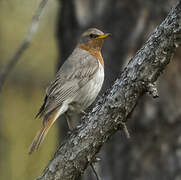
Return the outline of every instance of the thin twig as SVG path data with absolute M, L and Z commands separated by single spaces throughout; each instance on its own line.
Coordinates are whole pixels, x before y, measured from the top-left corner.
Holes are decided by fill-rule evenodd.
M 92 169 L 95 175 L 97 180 L 101 180 L 100 179 L 92 163 L 91 162 L 90 166 Z
M 23 41 L 16 51 L 10 59 L 7 64 L 6 67 L 3 67 L 0 72 L 0 93 L 2 90 L 2 88 L 9 74 L 12 70 L 20 58 L 28 47 L 33 38 L 34 35 L 38 28 L 39 22 L 40 17 L 44 8 L 48 1 L 49 0 L 42 0 L 39 5 L 39 6 L 34 15 L 32 19 L 32 23 L 31 24 Z

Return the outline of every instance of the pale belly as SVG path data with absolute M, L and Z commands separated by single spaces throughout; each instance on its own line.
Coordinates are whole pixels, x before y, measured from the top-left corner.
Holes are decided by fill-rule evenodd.
M 104 69 L 101 64 L 99 64 L 99 68 L 94 77 L 80 90 L 78 95 L 75 100 L 75 102 L 79 104 L 81 106 L 82 110 L 83 110 L 90 106 L 95 100 L 102 87 L 104 79 Z

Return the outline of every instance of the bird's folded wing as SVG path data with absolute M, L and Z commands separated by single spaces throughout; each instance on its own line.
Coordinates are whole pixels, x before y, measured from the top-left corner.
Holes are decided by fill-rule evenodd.
M 99 64 L 96 58 L 88 53 L 87 51 L 77 48 L 76 48 L 71 55 L 65 62 L 59 70 L 56 75 L 55 79 L 51 83 L 49 87 L 47 88 L 46 93 L 45 101 L 40 110 L 38 114 L 40 116 L 45 116 L 52 112 L 53 111 L 58 107 L 65 101 L 71 101 L 71 99 L 75 96 L 76 92 L 84 86 L 93 76 L 98 69 Z

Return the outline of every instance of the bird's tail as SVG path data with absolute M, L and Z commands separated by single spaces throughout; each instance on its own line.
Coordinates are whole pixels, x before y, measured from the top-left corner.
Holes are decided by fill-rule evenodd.
M 29 149 L 29 154 L 33 153 L 33 152 L 38 150 L 39 147 L 43 141 L 48 132 L 50 128 L 53 124 L 57 118 L 57 112 L 54 113 L 54 114 L 50 116 L 50 117 L 45 123 L 42 128 L 37 134 L 34 139 Z

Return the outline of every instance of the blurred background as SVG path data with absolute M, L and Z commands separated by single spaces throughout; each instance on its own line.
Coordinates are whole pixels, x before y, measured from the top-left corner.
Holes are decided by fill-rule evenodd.
M 45 88 L 55 73 L 55 66 L 57 59 L 57 44 L 55 34 L 56 21 L 58 6 L 59 6 L 57 1 L 49 1 L 44 10 L 38 30 L 30 46 L 20 59 L 10 75 L 0 95 L 0 180 L 32 180 L 40 174 L 48 162 L 56 148 L 57 140 L 57 129 L 55 125 L 50 133 L 48 138 L 46 138 L 46 142 L 39 152 L 35 153 L 31 156 L 28 155 L 28 149 L 41 124 L 41 119 L 34 119 L 34 118 L 44 98 Z M 39 7 L 40 0 L 33 0 L 29 1 L 19 0 L 0 0 L 0 68 L 4 67 L 24 38 L 27 31 L 31 23 L 32 17 L 35 11 Z
M 90 27 L 96 27 L 104 31 L 112 33 L 112 38 L 106 40 L 103 49 L 103 56 L 105 60 L 105 69 L 106 75 L 102 93 L 110 87 L 121 71 L 130 59 L 142 45 L 154 28 L 164 20 L 172 6 L 177 2 L 175 0 L 82 0 L 53 0 L 48 2 L 40 21 L 40 25 L 31 45 L 18 62 L 6 82 L 0 95 L 0 179 L 5 180 L 31 180 L 40 175 L 55 151 L 57 147 L 66 133 L 66 124 L 61 121 L 57 122 L 50 131 L 45 141 L 39 151 L 30 156 L 27 154 L 29 145 L 41 124 L 41 120 L 35 120 L 34 117 L 42 103 L 46 87 L 56 71 L 66 59 L 73 49 L 80 34 L 86 29 Z M 180 60 L 181 56 L 180 49 L 178 49 L 172 61 L 157 83 L 160 97 L 156 100 L 146 95 L 142 98 L 128 122 L 128 127 L 132 137 L 129 141 L 123 133 L 117 132 L 103 148 L 99 155 L 102 159 L 97 168 L 102 180 L 176 180 L 181 180 L 181 123 L 180 119 L 181 113 L 181 65 Z M 0 69 L 4 67 L 22 41 L 31 22 L 32 17 L 41 0 L 33 0 L 29 1 L 21 0 L 0 0 Z M 96 178 L 88 167 L 82 179 L 87 180 L 93 180 Z

